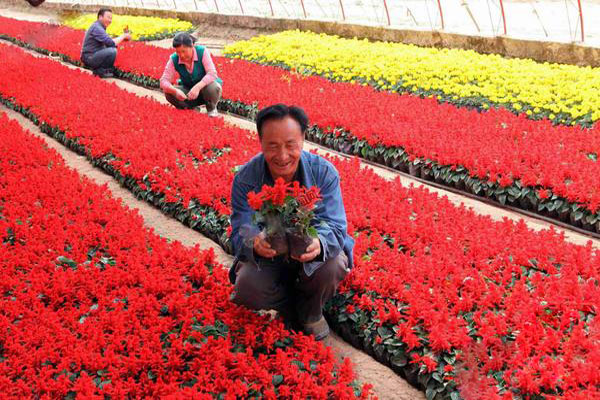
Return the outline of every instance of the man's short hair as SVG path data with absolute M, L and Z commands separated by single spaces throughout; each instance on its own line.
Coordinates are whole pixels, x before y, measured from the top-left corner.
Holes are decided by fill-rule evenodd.
M 183 45 L 188 47 L 192 47 L 194 44 L 196 40 L 191 34 L 185 32 L 182 32 L 178 33 L 174 36 L 172 45 L 175 49 Z
M 302 108 L 295 106 L 289 106 L 280 103 L 263 108 L 258 114 L 256 118 L 256 122 L 259 138 L 262 138 L 262 128 L 265 122 L 272 120 L 280 120 L 288 116 L 294 119 L 300 126 L 302 134 L 304 135 L 308 127 L 309 120 L 305 112 Z
M 97 14 L 97 18 L 103 17 L 106 12 L 111 12 L 112 14 L 112 10 L 108 8 L 100 8 Z

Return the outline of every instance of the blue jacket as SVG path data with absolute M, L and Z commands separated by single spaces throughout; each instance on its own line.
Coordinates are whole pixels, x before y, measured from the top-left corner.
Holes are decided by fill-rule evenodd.
M 322 247 L 322 254 L 314 261 L 303 264 L 304 272 L 309 276 L 329 259 L 337 256 L 340 251 L 345 251 L 349 261 L 349 268 L 352 268 L 354 240 L 347 234 L 347 221 L 341 193 L 339 174 L 332 164 L 320 156 L 303 151 L 301 157 L 296 175 L 300 183 L 306 187 L 319 186 L 322 199 L 315 208 L 316 227 Z M 232 189 L 232 214 L 231 218 L 232 232 L 232 241 L 235 257 L 233 267 L 239 261 L 257 263 L 253 250 L 252 239 L 244 240 L 243 232 L 252 226 L 252 216 L 255 211 L 248 206 L 247 195 L 250 191 L 259 192 L 264 184 L 273 185 L 273 181 L 268 170 L 263 153 L 260 153 L 243 166 L 235 176 Z M 229 276 L 232 283 L 235 282 L 234 268 L 231 268 Z
M 93 55 L 96 52 L 108 47 L 116 47 L 114 40 L 107 34 L 106 29 L 98 19 L 90 27 L 86 32 L 82 46 L 81 57 L 83 62 L 83 58 Z

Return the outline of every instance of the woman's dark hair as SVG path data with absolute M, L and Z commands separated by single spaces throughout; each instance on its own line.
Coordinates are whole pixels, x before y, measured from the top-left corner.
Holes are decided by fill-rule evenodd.
M 302 134 L 304 135 L 308 127 L 309 120 L 305 112 L 302 108 L 295 106 L 289 106 L 280 103 L 263 108 L 258 114 L 256 118 L 256 122 L 259 138 L 262 138 L 262 128 L 265 122 L 269 120 L 280 120 L 288 116 L 294 119 L 300 126 Z
M 173 39 L 172 47 L 177 48 L 181 46 L 181 45 L 189 47 L 193 46 L 196 40 L 191 34 L 184 32 L 179 32 L 181 33 L 177 33 Z
M 99 18 L 103 16 L 106 12 L 111 12 L 112 14 L 112 10 L 108 8 L 100 8 L 97 14 L 97 18 Z

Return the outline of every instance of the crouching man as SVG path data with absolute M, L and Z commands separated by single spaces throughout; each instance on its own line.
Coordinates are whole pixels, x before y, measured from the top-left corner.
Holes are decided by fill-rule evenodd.
M 86 32 L 81 53 L 81 60 L 84 65 L 92 69 L 94 74 L 103 78 L 113 77 L 113 73 L 114 65 L 117 54 L 117 46 L 123 41 L 131 40 L 131 34 L 127 32 L 118 37 L 113 39 L 107 34 L 106 30 L 112 21 L 112 10 L 105 8 L 101 8 L 98 12 L 97 19 Z
M 347 233 L 347 221 L 341 193 L 339 174 L 332 164 L 320 156 L 302 150 L 309 119 L 301 108 L 278 104 L 262 109 L 257 116 L 257 129 L 262 151 L 245 164 L 235 176 L 232 189 L 232 241 L 236 257 L 230 272 L 230 279 L 235 286 L 232 296 L 232 302 L 254 309 L 277 309 L 291 326 L 297 326 L 307 334 L 313 334 L 317 340 L 323 340 L 329 333 L 329 327 L 322 313 L 324 304 L 333 297 L 339 284 L 349 272 L 352 265 L 353 240 Z M 247 196 L 250 191 L 260 192 L 263 185 L 273 185 L 276 178 L 282 178 L 287 182 L 297 181 L 307 188 L 314 186 L 319 188 L 322 199 L 316 206 L 314 225 L 318 233 L 303 255 L 290 259 L 278 256 L 263 236 L 259 235 L 250 240 L 244 237 L 245 227 L 251 226 L 254 210 L 248 205 Z

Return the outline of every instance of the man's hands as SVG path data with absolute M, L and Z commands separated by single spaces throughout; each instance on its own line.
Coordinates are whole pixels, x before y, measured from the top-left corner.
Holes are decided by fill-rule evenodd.
M 127 41 L 131 39 L 131 34 L 129 33 L 125 33 L 119 36 L 114 39 L 113 40 L 116 46 L 119 46 L 120 43 L 124 41 Z
M 272 249 L 269 243 L 265 240 L 265 236 L 264 232 L 262 232 L 255 237 L 253 245 L 255 253 L 262 257 L 267 258 L 271 258 L 276 255 L 276 251 Z M 307 248 L 305 253 L 298 257 L 291 257 L 300 262 L 309 262 L 313 260 L 321 254 L 321 244 L 319 238 L 314 238 L 311 243 Z
M 317 238 L 313 238 L 313 240 L 311 244 L 307 247 L 306 252 L 299 257 L 291 257 L 298 261 L 303 262 L 309 262 L 313 260 L 318 256 L 320 255 L 321 251 L 321 244 L 319 239 Z
M 264 232 L 262 232 L 254 238 L 254 252 L 260 256 L 266 258 L 273 258 L 276 254 L 276 250 L 272 249 L 270 244 L 265 240 L 265 236 Z

